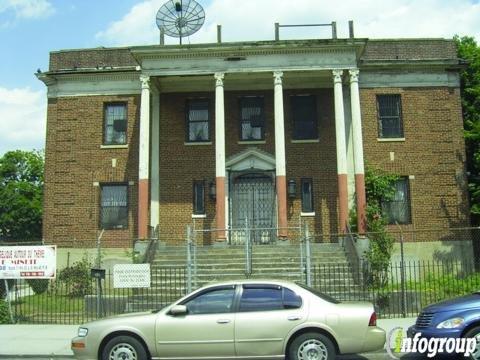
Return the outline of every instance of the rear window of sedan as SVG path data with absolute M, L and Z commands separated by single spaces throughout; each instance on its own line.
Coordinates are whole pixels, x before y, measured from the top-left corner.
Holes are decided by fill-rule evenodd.
M 293 309 L 300 308 L 302 305 L 302 299 L 290 289 L 278 286 L 265 286 L 254 284 L 256 285 L 244 285 L 239 307 L 239 311 L 243 312 L 258 311 L 267 311 L 274 310 Z
M 332 297 L 317 290 L 313 288 L 307 286 L 303 284 L 297 283 L 298 287 L 299 286 L 325 301 L 336 304 L 340 303 L 341 302 L 337 300 Z

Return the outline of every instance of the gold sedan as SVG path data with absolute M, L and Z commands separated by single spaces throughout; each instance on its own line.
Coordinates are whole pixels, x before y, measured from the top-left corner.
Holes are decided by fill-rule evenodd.
M 77 337 L 72 340 L 72 349 L 78 359 L 127 360 L 160 359 L 243 358 L 262 358 L 300 360 L 325 360 L 334 359 L 336 355 L 373 351 L 383 348 L 385 341 L 385 331 L 376 326 L 376 315 L 371 303 L 338 302 L 328 296 L 301 285 L 280 281 L 255 281 L 241 280 L 214 284 L 198 289 L 162 310 L 146 313 L 127 314 L 88 323 L 79 328 Z

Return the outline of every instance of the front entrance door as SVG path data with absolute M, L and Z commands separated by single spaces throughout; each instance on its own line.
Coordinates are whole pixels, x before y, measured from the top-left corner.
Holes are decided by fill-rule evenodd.
M 274 241 L 276 234 L 276 210 L 275 193 L 273 175 L 269 172 L 261 172 L 263 173 L 232 174 L 231 178 L 230 203 L 230 214 L 231 224 L 233 229 L 241 229 L 238 231 L 233 231 L 230 237 L 230 243 L 235 244 L 244 244 L 247 235 L 250 235 L 252 242 L 258 244 L 266 244 Z M 246 234 L 247 226 L 250 230 Z

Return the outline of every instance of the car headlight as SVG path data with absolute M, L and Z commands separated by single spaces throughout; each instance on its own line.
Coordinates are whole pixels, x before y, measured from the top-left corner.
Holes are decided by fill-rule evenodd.
M 88 329 L 87 328 L 79 327 L 78 332 L 78 337 L 86 337 L 88 333 Z
M 464 323 L 464 319 L 460 317 L 458 317 L 454 318 L 448 319 L 440 323 L 436 326 L 439 329 L 443 329 L 441 328 L 448 329 L 457 328 L 463 325 Z

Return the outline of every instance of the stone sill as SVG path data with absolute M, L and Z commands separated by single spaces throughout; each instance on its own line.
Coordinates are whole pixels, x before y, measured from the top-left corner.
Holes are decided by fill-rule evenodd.
M 184 142 L 184 145 L 189 146 L 195 146 L 208 145 L 212 145 L 212 144 L 211 140 L 210 142 Z
M 192 214 L 192 219 L 204 219 L 206 218 L 206 214 Z
M 377 141 L 380 142 L 405 142 L 405 138 L 377 138 Z
M 297 144 L 306 143 L 319 143 L 319 139 L 305 139 L 303 140 L 291 140 L 291 143 Z
M 246 145 L 250 144 L 254 145 L 255 144 L 266 144 L 266 140 L 241 140 L 243 141 L 238 141 L 238 144 L 246 144 Z
M 126 149 L 128 148 L 128 144 L 119 145 L 121 144 L 117 145 L 101 145 L 100 148 L 103 149 Z
M 301 212 L 300 216 L 301 215 L 303 217 L 313 217 L 315 216 L 315 212 Z

